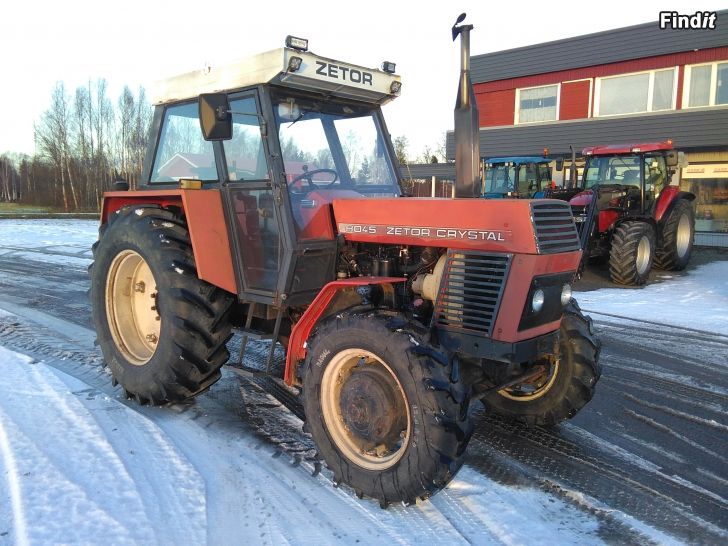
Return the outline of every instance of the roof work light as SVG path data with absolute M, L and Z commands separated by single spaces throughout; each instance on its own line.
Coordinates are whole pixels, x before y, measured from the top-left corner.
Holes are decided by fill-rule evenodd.
M 396 73 L 395 72 L 396 64 L 392 62 L 388 61 L 384 61 L 382 64 L 381 68 L 384 72 L 392 74 Z
M 296 37 L 288 35 L 285 42 L 286 47 L 298 50 L 304 52 L 308 50 L 308 40 L 306 39 Z

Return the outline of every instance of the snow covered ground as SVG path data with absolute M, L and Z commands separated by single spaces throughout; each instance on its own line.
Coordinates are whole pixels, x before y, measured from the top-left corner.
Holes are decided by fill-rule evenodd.
M 660 275 L 661 282 L 651 284 L 639 289 L 615 288 L 608 288 L 585 292 L 576 292 L 575 296 L 582 308 L 593 314 L 595 319 L 620 322 L 626 317 L 635 319 L 712 332 L 728 336 L 728 261 L 719 261 L 706 264 L 679 275 L 664 273 Z
M 522 544 L 549 541 L 555 544 L 600 544 L 603 539 L 593 501 L 573 491 L 585 510 L 545 491 L 501 484 L 465 466 L 448 488 L 428 501 L 408 508 L 398 506 L 382 511 L 372 500 L 359 500 L 346 488 L 334 489 L 326 472 L 312 477 L 308 468 L 292 464 L 250 431 L 233 411 L 222 412 L 217 416 L 184 407 L 142 408 L 106 394 L 59 370 L 52 362 L 37 361 L 0 347 L 0 544 L 210 544 L 269 543 L 312 544 L 363 543 Z M 682 276 L 638 290 L 611 288 L 575 294 L 581 304 L 599 320 L 622 321 L 614 315 L 679 325 L 728 334 L 728 262 L 715 262 L 695 269 Z M 97 222 L 82 220 L 0 220 L 0 255 L 83 268 L 90 260 L 90 246 L 96 238 Z M 673 539 L 623 515 L 617 517 L 658 543 L 673 543 Z M 228 376 L 207 395 L 205 408 L 214 407 L 215 390 L 236 385 Z

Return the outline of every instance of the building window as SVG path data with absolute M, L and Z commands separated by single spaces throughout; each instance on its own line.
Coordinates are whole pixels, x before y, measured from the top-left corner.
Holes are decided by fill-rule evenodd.
M 559 85 L 551 85 L 547 86 L 522 89 L 517 89 L 516 100 L 518 105 L 516 123 L 525 123 L 551 121 L 557 120 L 558 103 Z
M 685 71 L 684 107 L 702 107 L 722 105 L 728 104 L 728 62 L 722 62 L 700 65 L 686 66 Z
M 597 79 L 596 88 L 597 98 L 595 112 L 595 116 L 604 116 L 640 113 L 675 109 L 676 68 L 601 78 Z

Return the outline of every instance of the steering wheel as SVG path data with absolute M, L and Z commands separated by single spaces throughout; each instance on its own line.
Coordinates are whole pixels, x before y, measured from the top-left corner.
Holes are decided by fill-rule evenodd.
M 305 179 L 309 186 L 311 191 L 318 189 L 326 189 L 331 188 L 338 179 L 338 172 L 332 169 L 315 169 L 311 171 L 305 171 L 291 180 L 289 186 L 293 185 L 300 180 Z M 331 182 L 325 184 L 319 185 L 313 182 L 313 175 L 317 174 L 319 173 L 328 173 L 333 174 L 334 178 Z

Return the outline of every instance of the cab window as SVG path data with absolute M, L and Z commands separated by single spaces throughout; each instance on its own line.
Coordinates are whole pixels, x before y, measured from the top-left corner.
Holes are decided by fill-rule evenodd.
M 175 182 L 183 178 L 189 178 L 207 181 L 214 181 L 218 179 L 213 150 L 212 142 L 204 141 L 200 127 L 198 109 L 198 104 L 194 102 L 185 104 L 170 106 L 166 108 L 150 181 L 154 183 Z
M 232 112 L 233 130 L 232 139 L 224 142 L 224 147 L 228 178 L 231 181 L 258 180 L 269 178 L 267 161 L 263 145 L 257 106 L 254 98 L 251 96 L 231 101 L 230 108 Z

